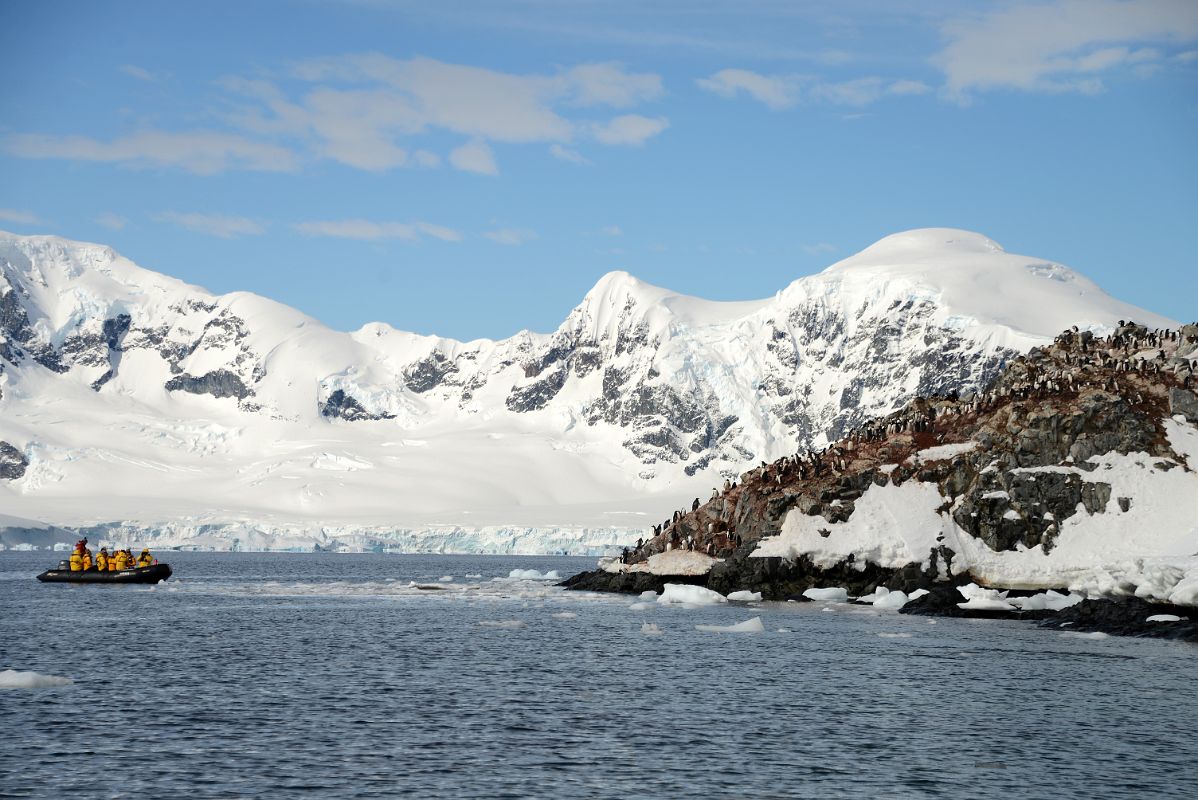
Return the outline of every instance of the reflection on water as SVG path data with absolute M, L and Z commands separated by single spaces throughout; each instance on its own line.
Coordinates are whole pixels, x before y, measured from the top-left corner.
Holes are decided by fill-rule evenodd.
M 912 618 L 819 604 L 735 604 L 691 609 L 635 603 L 637 598 L 565 592 L 524 570 L 567 575 L 594 564 L 590 559 L 456 556 L 239 554 L 169 554 L 178 578 L 154 587 L 42 585 L 32 579 L 55 555 L 0 552 L 0 588 L 0 667 L 73 678 L 72 686 L 0 691 L 0 795 L 26 797 L 77 795 L 396 797 L 579 797 L 984 796 L 1189 797 L 1198 774 L 1197 716 L 1198 648 L 1162 641 L 1071 639 L 1015 622 Z M 695 625 L 725 627 L 760 616 L 764 633 L 700 633 Z

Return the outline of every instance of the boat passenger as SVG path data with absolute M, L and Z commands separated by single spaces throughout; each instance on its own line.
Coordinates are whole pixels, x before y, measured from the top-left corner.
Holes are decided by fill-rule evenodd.
M 83 570 L 83 558 L 80 550 L 77 549 L 71 553 L 69 560 L 70 571 L 74 572 Z
M 128 568 L 128 562 L 126 553 L 124 549 L 116 551 L 114 559 L 115 565 L 115 570 L 123 570 Z
M 101 572 L 106 572 L 109 568 L 109 556 L 106 548 L 102 547 L 96 558 L 96 567 Z
M 87 571 L 92 569 L 94 565 L 93 555 L 90 550 L 85 547 L 82 554 L 83 571 Z
M 151 566 L 153 561 L 152 557 L 148 548 L 144 548 L 137 559 L 136 565 L 140 568 Z

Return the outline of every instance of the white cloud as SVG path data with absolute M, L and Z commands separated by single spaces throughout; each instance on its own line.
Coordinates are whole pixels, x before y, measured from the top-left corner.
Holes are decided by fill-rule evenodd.
M 888 95 L 911 95 L 925 93 L 931 89 L 922 82 L 908 79 L 890 80 L 875 76 L 869 76 L 838 82 L 827 81 L 808 76 L 789 74 L 765 75 L 741 69 L 725 69 L 697 82 L 700 87 L 724 97 L 731 98 L 743 93 L 775 110 L 792 108 L 804 100 L 811 102 L 823 102 L 840 105 L 861 106 L 872 103 Z
M 150 71 L 138 66 L 130 64 L 126 64 L 119 67 L 120 71 L 125 74 L 136 79 L 147 82 L 157 82 L 158 78 Z
M 462 236 L 457 230 L 421 221 L 409 223 L 386 221 L 381 222 L 358 219 L 335 221 L 314 221 L 299 223 L 293 226 L 299 232 L 309 236 L 341 238 L 368 241 L 395 239 L 411 241 L 419 240 L 423 235 L 444 241 L 460 241 Z
M 19 134 L 7 137 L 0 144 L 5 152 L 24 158 L 54 158 L 124 164 L 137 167 L 176 167 L 198 174 L 213 174 L 232 167 L 263 171 L 291 171 L 297 166 L 293 152 L 279 146 L 251 140 L 240 135 L 208 131 L 188 132 L 172 132 L 148 130 L 118 138 L 107 142 L 83 136 L 62 136 L 31 134 Z
M 660 75 L 634 72 L 614 63 L 584 64 L 550 74 L 522 75 L 422 58 L 402 60 L 375 53 L 305 61 L 295 67 L 293 75 L 312 87 L 294 101 L 273 83 L 235 78 L 224 81 L 225 87 L 254 102 L 230 117 L 232 123 L 264 135 L 295 137 L 309 142 L 323 156 L 357 168 L 375 170 L 427 165 L 431 160 L 408 153 L 401 143 L 406 137 L 440 131 L 467 137 L 471 140 L 451 153 L 448 160 L 456 168 L 491 175 L 499 173 L 489 143 L 550 143 L 553 156 L 579 164 L 587 161 L 567 144 L 587 134 L 606 144 L 639 144 L 664 127 L 649 132 L 641 117 L 626 115 L 603 125 L 568 118 L 567 111 L 584 107 L 627 107 L 655 99 L 664 94 Z
M 586 106 L 601 105 L 623 108 L 659 98 L 664 92 L 660 75 L 653 74 L 638 74 L 626 72 L 620 64 L 613 63 L 584 64 L 573 68 L 565 74 L 564 78 L 575 103 Z
M 327 159 L 361 170 L 384 171 L 400 167 L 436 167 L 442 158 L 429 150 L 410 150 L 410 138 L 445 132 L 468 142 L 448 158 L 457 168 L 492 175 L 498 172 L 490 146 L 496 143 L 545 143 L 557 146 L 555 157 L 582 163 L 586 160 L 568 146 L 580 138 L 592 137 L 604 144 L 639 144 L 661 129 L 649 130 L 648 118 L 629 114 L 602 125 L 578 116 L 580 109 L 626 108 L 657 99 L 665 94 L 659 74 L 634 72 L 617 63 L 587 63 L 538 74 L 518 74 L 424 58 L 396 59 L 375 52 L 300 62 L 279 81 L 230 77 L 218 84 L 228 95 L 218 118 L 229 130 L 176 131 L 146 130 L 105 141 L 87 136 L 19 134 L 0 139 L 0 149 L 25 158 L 56 158 L 147 166 L 174 166 L 205 175 L 232 169 L 294 171 L 301 158 Z M 138 80 L 157 80 L 155 73 L 129 63 L 119 69 Z
M 416 222 L 415 225 L 420 232 L 426 235 L 444 241 L 455 242 L 462 240 L 462 235 L 457 231 L 447 227 L 424 222 Z
M 834 245 L 826 242 L 820 242 L 818 243 L 802 245 L 803 251 L 810 255 L 820 255 L 834 253 L 839 249 Z
M 413 166 L 427 168 L 437 168 L 441 163 L 441 158 L 436 154 L 426 150 L 421 149 L 416 151 L 411 154 L 410 162 Z
M 530 230 L 505 228 L 493 231 L 485 232 L 483 235 L 490 240 L 503 245 L 520 245 L 528 241 L 538 238 L 536 233 Z
M 1191 50 L 1179 53 L 1174 56 L 1175 60 L 1182 63 L 1191 63 L 1198 60 L 1198 50 Z
M 474 140 L 458 147 L 451 151 L 448 158 L 451 165 L 458 170 L 493 176 L 499 173 L 492 149 L 483 140 Z
M 195 213 L 164 212 L 153 216 L 156 221 L 171 223 L 195 232 L 227 239 L 250 235 L 260 235 L 265 233 L 265 227 L 260 223 L 245 217 L 240 217 Z
M 114 230 L 121 230 L 125 228 L 128 223 L 127 218 L 111 212 L 104 212 L 96 216 L 93 221 L 102 226 Z
M 593 125 L 591 132 L 594 138 L 602 144 L 637 146 L 642 145 L 649 139 L 665 130 L 670 125 L 666 117 L 650 118 L 639 115 L 623 115 L 606 122 Z
M 731 98 L 742 92 L 776 110 L 793 107 L 798 101 L 799 83 L 799 76 L 787 75 L 777 75 L 769 76 L 742 69 L 723 69 L 707 78 L 695 81 L 699 87 L 725 97 Z
M 1180 43 L 1198 40 L 1198 4 L 1190 0 L 1059 0 L 1047 3 L 1006 5 L 988 14 L 950 20 L 941 29 L 949 43 L 934 59 L 945 74 L 945 95 L 964 102 L 973 92 L 997 89 L 1056 92 L 1096 92 L 1104 89 L 1100 73 L 1155 60 L 1162 56 L 1155 48 L 1132 46 L 1144 43 Z
M 623 235 L 623 232 L 620 226 L 616 225 L 610 225 L 602 228 L 602 233 L 608 236 L 618 237 Z
M 39 218 L 30 211 L 0 208 L 0 221 L 21 224 L 36 224 L 40 222 Z
M 571 163 L 583 165 L 590 165 L 592 162 L 577 151 L 555 143 L 549 147 L 549 152 L 554 158 Z
M 897 80 L 890 83 L 886 90 L 889 94 L 900 96 L 907 95 L 919 95 L 928 93 L 932 89 L 927 84 L 921 81 L 911 80 Z

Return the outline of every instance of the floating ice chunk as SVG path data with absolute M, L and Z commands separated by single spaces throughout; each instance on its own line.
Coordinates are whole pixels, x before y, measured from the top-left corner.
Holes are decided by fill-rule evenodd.
M 666 604 L 703 605 L 713 605 L 727 602 L 727 598 L 717 592 L 703 587 L 684 584 L 668 584 L 664 585 L 663 592 L 657 599 L 658 603 Z
M 1051 589 L 1046 592 L 1025 597 L 1008 598 L 1007 602 L 1024 611 L 1048 610 L 1059 611 L 1079 603 L 1084 599 L 1082 595 L 1074 593 L 1065 596 Z
M 888 595 L 890 590 L 882 586 L 878 586 L 871 594 L 860 596 L 855 598 L 856 602 L 864 604 L 871 604 L 875 602 L 879 599 Z
M 444 575 L 438 580 L 441 582 L 449 582 L 453 581 L 453 575 Z
M 656 600 L 657 596 L 657 592 L 650 590 L 646 590 L 639 595 L 639 599 L 643 601 L 652 601 Z
M 764 632 L 764 627 L 760 617 L 755 617 L 747 621 L 727 626 L 705 625 L 695 625 L 696 630 L 704 632 L 729 633 L 755 633 Z
M 630 605 L 628 609 L 635 611 L 643 611 L 655 607 L 653 603 L 647 602 L 638 602 Z
M 577 618 L 577 614 L 573 612 L 559 612 L 551 615 L 553 618 L 560 619 L 573 619 Z
M 1146 618 L 1146 622 L 1178 622 L 1183 620 L 1184 618 L 1177 615 L 1167 614 L 1158 614 L 1156 615 L 1152 615 Z
M 882 638 L 912 638 L 913 634 L 904 632 L 894 633 L 881 632 L 876 635 Z
M 641 625 L 641 633 L 650 636 L 658 636 L 662 634 L 662 630 L 657 624 L 646 622 Z
M 909 597 L 903 591 L 895 591 L 884 594 L 873 601 L 874 608 L 888 610 L 896 610 L 900 609 L 909 601 Z
M 744 602 L 756 602 L 761 601 L 763 595 L 759 592 L 754 592 L 746 590 L 731 592 L 726 598 L 731 601 Z
M 792 629 L 786 628 L 780 628 L 775 630 L 777 631 L 775 632 L 782 633 L 792 633 L 793 631 Z
M 478 623 L 482 626 L 508 630 L 520 629 L 526 627 L 525 622 L 518 620 L 504 620 L 500 621 L 489 620 Z
M 13 689 L 30 689 L 56 687 L 70 685 L 74 683 L 72 679 L 64 677 L 43 674 L 32 671 L 9 670 L 0 671 L 0 690 Z
M 466 574 L 464 577 L 468 579 L 478 579 L 483 577 L 482 574 Z
M 1087 633 L 1067 631 L 1060 634 L 1061 636 L 1084 639 L 1095 640 L 1101 640 L 1110 638 L 1110 635 L 1104 632 L 1091 632 Z
M 802 593 L 804 597 L 814 601 L 833 602 L 847 602 L 848 599 L 847 590 L 840 587 L 830 587 L 828 588 L 811 588 L 806 590 Z
M 1019 610 L 1007 600 L 1007 592 L 1000 592 L 996 590 L 983 588 L 973 583 L 958 587 L 958 591 L 966 598 L 966 602 L 958 603 L 958 607 L 964 610 L 982 610 L 1015 612 Z
M 509 572 L 508 578 L 518 580 L 561 580 L 561 576 L 556 570 L 543 573 L 534 569 L 514 569 Z

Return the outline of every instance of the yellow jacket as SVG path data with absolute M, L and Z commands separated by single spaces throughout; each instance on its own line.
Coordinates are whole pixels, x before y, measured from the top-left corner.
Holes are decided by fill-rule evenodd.
M 125 570 L 128 566 L 128 559 L 126 555 L 123 551 L 119 551 L 116 555 L 115 560 L 115 570 Z
M 138 568 L 143 567 L 151 566 L 153 562 L 152 556 L 147 553 L 139 556 L 137 560 L 137 564 Z
M 71 554 L 69 559 L 70 571 L 81 571 L 84 569 L 83 564 L 83 556 L 77 551 Z
M 96 565 L 99 571 L 107 571 L 109 568 L 109 556 L 105 553 L 102 552 L 96 556 Z
M 83 570 L 90 570 L 93 565 L 93 559 L 92 555 L 89 551 L 85 551 L 82 557 Z

